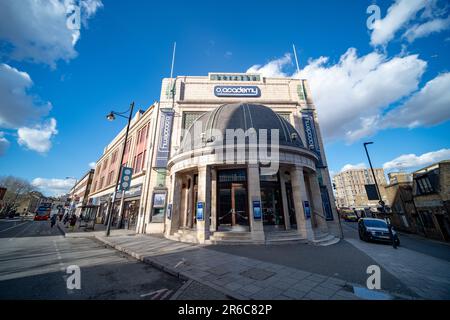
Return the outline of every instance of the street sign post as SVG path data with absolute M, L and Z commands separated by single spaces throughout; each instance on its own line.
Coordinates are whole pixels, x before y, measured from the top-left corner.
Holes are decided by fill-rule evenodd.
M 130 189 L 132 175 L 133 169 L 129 167 L 123 167 L 122 169 L 122 173 L 119 188 L 120 191 L 126 191 Z

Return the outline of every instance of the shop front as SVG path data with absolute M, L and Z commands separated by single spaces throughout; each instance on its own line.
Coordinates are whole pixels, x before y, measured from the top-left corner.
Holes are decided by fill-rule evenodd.
M 220 243 L 229 239 L 249 241 L 255 243 L 263 243 L 266 239 L 288 234 L 299 239 L 310 239 L 328 231 L 321 195 L 316 165 L 318 161 L 317 155 L 305 147 L 294 127 L 266 106 L 253 104 L 232 104 L 223 106 L 202 116 L 191 126 L 191 130 L 198 125 L 205 134 L 197 134 L 191 132 L 193 139 L 184 139 L 179 151 L 169 161 L 168 167 L 170 174 L 171 185 L 168 196 L 168 204 L 170 211 L 165 218 L 165 233 L 166 237 L 184 241 L 203 243 Z M 244 145 L 224 145 L 224 139 L 216 138 L 221 132 L 225 135 L 228 130 L 242 129 L 246 132 L 253 128 L 257 134 L 256 140 L 243 139 Z M 268 156 L 263 157 L 261 153 L 250 153 L 262 148 L 260 132 L 270 135 L 273 130 L 277 132 L 279 141 L 271 141 L 269 153 L 272 163 L 268 164 Z M 239 147 L 243 148 L 233 156 L 233 161 L 227 161 L 221 152 L 225 150 L 237 151 Z M 268 166 L 273 168 L 276 161 L 276 168 L 268 171 Z M 215 136 L 207 136 L 213 132 Z

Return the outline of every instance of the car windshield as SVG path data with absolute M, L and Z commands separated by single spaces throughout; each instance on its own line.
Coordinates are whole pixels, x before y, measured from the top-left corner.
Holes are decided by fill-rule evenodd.
M 368 227 L 379 228 L 387 228 L 387 225 L 385 221 L 379 220 L 364 220 L 364 224 Z

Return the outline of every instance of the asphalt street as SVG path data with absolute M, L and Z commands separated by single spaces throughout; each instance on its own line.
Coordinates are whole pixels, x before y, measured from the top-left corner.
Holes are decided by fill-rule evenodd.
M 267 262 L 272 262 L 310 272 L 314 272 L 327 276 L 331 276 L 364 286 L 367 280 L 367 267 L 371 265 L 380 265 L 382 275 L 381 280 L 383 289 L 409 296 L 417 296 L 416 292 L 399 279 L 399 272 L 391 272 L 372 257 L 369 251 L 359 249 L 347 241 L 342 241 L 337 244 L 325 247 L 298 244 L 269 246 L 209 246 L 208 249 L 245 256 Z M 447 261 L 450 257 L 450 245 L 410 235 L 400 234 L 401 247 L 436 258 Z M 356 222 L 343 222 L 344 237 L 353 241 L 359 241 Z M 387 254 L 393 254 L 394 250 L 389 244 L 375 243 L 363 243 L 365 245 Z
M 450 244 L 445 243 L 410 234 L 400 233 L 399 235 L 401 243 L 401 247 L 417 252 L 437 258 L 448 261 L 450 262 Z M 343 222 L 343 229 L 345 238 L 359 239 L 357 226 L 357 222 Z M 387 246 L 389 245 L 383 244 L 373 244 L 380 246 Z
M 0 299 L 144 299 L 155 300 L 168 299 L 182 286 L 183 281 L 109 248 L 93 240 L 84 238 L 72 239 L 64 238 L 57 227 L 51 228 L 49 221 L 11 221 L 5 220 L 0 222 Z M 79 266 L 81 271 L 81 289 L 68 289 L 66 283 L 69 275 L 66 271 L 67 267 L 73 265 Z

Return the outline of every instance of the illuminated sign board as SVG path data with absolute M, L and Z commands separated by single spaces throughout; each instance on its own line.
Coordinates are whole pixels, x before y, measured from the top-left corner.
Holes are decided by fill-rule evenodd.
M 261 96 L 261 92 L 258 86 L 215 86 L 214 88 L 214 92 L 215 96 L 220 97 L 259 97 Z

